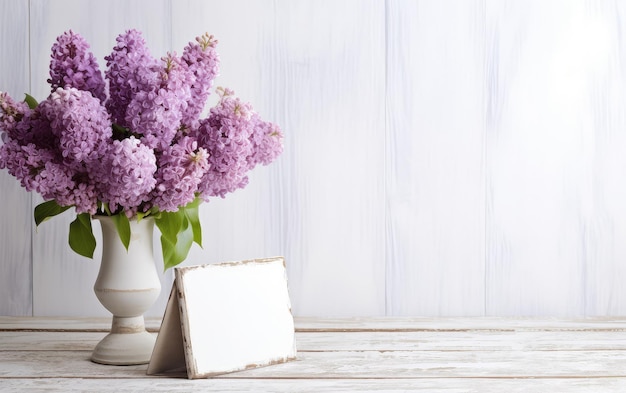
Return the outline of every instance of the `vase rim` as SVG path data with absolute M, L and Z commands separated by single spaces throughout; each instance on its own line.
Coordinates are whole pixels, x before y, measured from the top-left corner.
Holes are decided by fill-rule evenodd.
M 119 213 L 117 214 L 111 215 L 111 216 L 103 214 L 96 214 L 92 216 L 93 219 L 104 220 L 102 219 L 111 220 L 113 216 L 121 214 Z M 143 217 L 140 221 L 147 220 L 154 220 L 154 216 L 150 215 L 149 216 Z M 129 219 L 129 221 L 136 221 L 138 222 L 136 215 L 135 217 Z

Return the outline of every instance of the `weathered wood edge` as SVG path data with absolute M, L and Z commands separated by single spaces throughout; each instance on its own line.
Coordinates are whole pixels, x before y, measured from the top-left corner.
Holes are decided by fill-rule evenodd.
M 582 331 L 567 332 L 557 331 L 479 332 L 470 332 L 348 332 L 296 332 L 296 339 L 298 343 L 298 353 L 309 352 L 362 351 L 505 351 L 515 350 L 538 351 L 626 351 L 626 334 L 621 331 L 608 332 L 604 331 Z M 32 331 L 0 331 L 0 351 L 22 351 L 26 350 L 51 351 L 67 350 L 69 346 L 75 350 L 91 350 L 107 332 L 54 332 Z
M 626 378 L 626 374 L 623 365 L 626 361 L 626 351 L 552 351 L 540 353 L 520 350 L 504 351 L 367 351 L 317 352 L 299 353 L 297 361 L 221 375 L 215 378 L 294 379 L 372 379 L 469 378 L 582 378 L 601 377 Z M 0 351 L 0 363 L 4 364 L 0 372 L 0 379 L 21 377 L 34 378 L 84 377 L 117 378 L 147 378 L 146 373 L 147 366 L 106 367 L 89 363 L 90 351 L 67 350 L 63 351 Z
M 174 392 L 245 392 L 264 391 L 298 393 L 307 392 L 372 392 L 409 391 L 448 392 L 453 391 L 489 393 L 516 393 L 532 391 L 541 391 L 579 393 L 593 391 L 606 393 L 626 391 L 626 379 L 619 378 L 541 379 L 464 378 L 441 379 L 437 378 L 416 380 L 398 379 L 364 379 L 360 380 L 346 379 L 325 380 L 313 379 L 308 380 L 294 379 L 220 379 L 198 380 L 162 379 L 158 381 L 158 386 L 154 386 L 154 379 L 145 380 L 141 379 L 106 380 L 106 384 L 99 378 L 84 378 L 79 383 L 74 379 L 51 378 L 47 379 L 17 379 L 0 380 L 0 389 L 12 391 L 25 391 L 23 390 L 77 392 L 91 391 L 104 392 L 142 392 L 148 390 Z
M 626 318 L 621 317 L 609 318 L 605 317 L 573 319 L 543 318 L 502 318 L 480 317 L 458 318 L 430 318 L 386 317 L 364 318 L 328 318 L 294 317 L 296 332 L 368 332 L 372 331 L 381 332 L 453 332 L 476 331 L 599 331 L 626 331 Z M 29 317 L 10 317 L 0 316 L 0 331 L 52 331 L 61 332 L 66 331 L 107 332 L 110 328 L 111 320 L 107 318 Z M 158 332 L 161 322 L 161 318 L 146 318 L 147 331 Z

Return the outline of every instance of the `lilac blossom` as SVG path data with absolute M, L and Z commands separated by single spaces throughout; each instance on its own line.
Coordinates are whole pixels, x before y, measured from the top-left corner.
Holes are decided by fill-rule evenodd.
M 59 140 L 59 151 L 69 167 L 76 171 L 84 171 L 89 169 L 103 158 L 106 152 L 107 144 L 112 135 L 111 123 L 107 112 L 100 102 L 89 93 L 71 88 L 63 89 L 59 88 L 37 107 L 38 112 L 49 122 L 51 131 Z
M 7 137 L 21 140 L 25 139 L 20 137 L 23 133 L 23 123 L 20 121 L 32 111 L 25 102 L 16 102 L 5 92 L 0 92 L 0 131 L 2 134 L 2 141 Z
M 117 43 L 107 60 L 106 78 L 109 83 L 108 99 L 98 66 L 84 39 L 70 31 L 59 37 L 53 47 L 50 75 L 51 94 L 34 109 L 0 91 L 0 169 L 5 169 L 19 181 L 26 190 L 39 192 L 45 200 L 55 200 L 60 206 L 74 206 L 77 213 L 103 214 L 124 212 L 131 219 L 139 212 L 158 211 L 176 212 L 199 196 L 205 200 L 232 192 L 248 185 L 247 173 L 257 165 L 271 163 L 282 151 L 282 132 L 275 124 L 262 120 L 249 103 L 242 102 L 230 89 L 218 89 L 221 98 L 205 119 L 199 119 L 218 69 L 219 60 L 215 48 L 217 41 L 206 33 L 185 47 L 181 58 L 172 52 L 158 61 L 149 54 L 145 42 L 138 31 L 130 30 L 117 37 Z
M 82 36 L 76 34 L 70 30 L 58 37 L 52 48 L 50 67 L 50 77 L 49 82 L 53 92 L 58 88 L 72 87 L 79 90 L 88 91 L 102 102 L 105 100 L 105 83 L 94 55 L 89 50 L 89 45 Z
M 73 180 L 73 175 L 72 171 L 61 163 L 54 161 L 46 161 L 39 169 L 33 179 L 33 183 L 37 192 L 46 200 L 55 199 L 60 206 L 70 206 L 74 204 L 73 191 L 75 188 L 76 184 Z
M 10 174 L 18 179 L 23 187 L 28 191 L 35 191 L 40 192 L 37 176 L 44 169 L 47 162 L 51 162 L 55 160 L 55 156 L 54 152 L 39 148 L 33 144 L 22 145 L 14 140 L 7 140 L 0 148 L 0 169 L 7 169 Z
M 37 188 L 36 191 L 40 193 L 44 199 L 49 200 L 53 199 L 61 206 L 74 206 L 77 213 L 88 213 L 92 215 L 97 213 L 98 196 L 96 192 L 96 188 L 87 173 L 78 173 L 74 172 L 68 167 L 60 162 L 52 161 L 48 161 L 36 177 Z
M 152 69 L 159 75 L 152 86 L 144 86 L 146 90 L 138 92 L 128 105 L 126 113 L 126 123 L 132 132 L 141 136 L 142 142 L 151 147 L 160 150 L 164 150 L 172 143 L 180 127 L 183 112 L 187 107 L 187 102 L 191 96 L 189 85 L 189 74 L 179 59 L 173 54 L 169 54 L 162 59 L 163 64 Z
M 263 121 L 258 114 L 254 113 L 252 121 L 254 124 L 253 132 L 250 138 L 253 145 L 253 154 L 248 157 L 249 169 L 253 169 L 256 165 L 260 164 L 267 165 L 273 161 L 282 153 L 283 147 L 282 141 L 283 135 L 279 127 L 275 124 Z
M 72 190 L 71 201 L 70 205 L 74 205 L 77 213 L 88 213 L 93 216 L 97 213 L 98 203 L 98 196 L 96 184 L 91 181 L 88 176 L 83 176 L 78 177 L 83 179 L 82 183 L 77 181 L 75 186 Z M 75 175 L 73 179 L 77 179 Z
M 199 145 L 205 148 L 209 153 L 209 161 L 210 167 L 199 187 L 200 195 L 207 201 L 209 197 L 216 196 L 225 197 L 226 194 L 246 186 L 248 182 L 247 172 L 249 167 L 247 161 L 247 157 L 253 154 L 253 146 L 249 138 L 254 129 L 253 114 L 250 104 L 241 102 L 238 98 L 232 97 L 233 92 L 229 90 L 223 90 L 221 99 L 217 106 L 211 109 L 209 117 L 201 121 L 196 135 Z
M 46 200 L 44 209 L 35 209 L 36 221 L 52 216 L 58 207 L 74 207 L 82 223 L 89 215 L 123 215 L 132 220 L 154 214 L 158 226 L 180 223 L 177 233 L 162 233 L 163 250 L 174 247 L 178 252 L 164 254 L 164 267 L 171 267 L 181 262 L 189 245 L 178 247 L 180 234 L 191 229 L 194 241 L 198 242 L 200 222 L 195 201 L 225 195 L 248 184 L 247 172 L 259 164 L 268 164 L 282 152 L 282 132 L 276 125 L 262 120 L 249 104 L 234 97 L 231 90 L 217 88 L 221 98 L 205 119 L 199 119 L 218 71 L 219 58 L 215 49 L 217 41 L 207 33 L 186 46 L 181 57 L 171 52 L 158 61 L 150 55 L 145 42 L 137 30 L 129 30 L 119 36 L 111 54 L 106 57 L 107 69 L 104 74 L 108 82 L 108 92 L 97 63 L 84 39 L 71 31 L 58 37 L 52 48 L 50 75 L 51 94 L 39 105 L 27 95 L 27 103 L 17 102 L 7 94 L 0 92 L 0 169 L 6 169 L 28 191 L 38 192 Z M 93 256 L 93 245 L 78 240 L 91 234 L 89 227 L 71 224 L 70 229 L 70 246 L 82 256 Z M 129 234 L 120 232 L 123 242 Z
M 187 128 L 197 128 L 199 117 L 204 107 L 214 80 L 218 73 L 219 67 L 219 58 L 216 49 L 217 40 L 206 32 L 203 36 L 196 38 L 196 42 L 190 42 L 184 49 L 182 59 L 192 77 L 191 90 L 192 95 L 188 101 L 188 107 L 183 116 L 183 122 Z
M 95 215 L 97 207 L 97 197 L 94 186 L 89 183 L 79 183 L 74 180 L 77 176 L 72 170 L 56 159 L 57 155 L 53 152 L 38 148 L 35 144 L 20 145 L 14 141 L 10 141 L 0 146 L 0 169 L 6 168 L 10 174 L 17 178 L 26 190 L 38 192 L 45 200 L 54 199 L 61 206 L 75 206 L 78 213 L 87 212 Z
M 95 177 L 100 185 L 101 201 L 108 204 L 110 209 L 113 213 L 122 207 L 130 217 L 136 213 L 136 208 L 145 202 L 149 201 L 149 195 L 156 185 L 156 181 L 154 176 L 157 169 L 154 151 L 147 146 L 143 145 L 139 140 L 132 136 L 128 139 L 118 140 L 113 140 L 106 155 L 99 172 Z
M 158 63 L 150 54 L 145 42 L 140 32 L 134 29 L 127 31 L 116 38 L 117 44 L 110 55 L 105 57 L 108 68 L 105 75 L 109 82 L 109 98 L 106 103 L 106 107 L 112 117 L 112 121 L 122 126 L 126 126 L 126 111 L 128 106 L 138 92 L 144 90 L 146 86 L 153 86 L 157 77 L 157 73 L 151 69 Z
M 162 211 L 168 211 L 173 212 L 191 202 L 195 199 L 198 186 L 209 167 L 207 159 L 208 153 L 204 148 L 199 147 L 196 141 L 190 137 L 184 137 L 177 143 L 169 147 L 164 151 L 158 160 L 158 170 L 156 176 L 158 184 L 153 193 L 153 203 Z
M 9 140 L 17 141 L 20 145 L 26 145 L 33 143 L 40 148 L 54 149 L 59 139 L 53 135 L 47 120 L 41 118 L 38 110 L 31 110 L 25 102 L 16 102 L 6 93 L 0 93 L 0 133 L 2 141 L 6 142 Z

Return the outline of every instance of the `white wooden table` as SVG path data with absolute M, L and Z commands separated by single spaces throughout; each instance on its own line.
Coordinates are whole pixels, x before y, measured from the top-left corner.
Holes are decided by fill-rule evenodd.
M 106 319 L 28 318 L 0 317 L 0 391 L 117 392 L 330 392 L 375 391 L 478 392 L 626 392 L 626 319 L 588 319 L 582 320 L 477 318 L 433 319 L 409 318 L 331 319 L 296 319 L 298 361 L 201 380 L 145 375 L 147 366 L 102 366 L 89 361 L 91 350 L 109 327 Z M 159 320 L 151 320 L 146 323 L 153 332 L 158 329 Z

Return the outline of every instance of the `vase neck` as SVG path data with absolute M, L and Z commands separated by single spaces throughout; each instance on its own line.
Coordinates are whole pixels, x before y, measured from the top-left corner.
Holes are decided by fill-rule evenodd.
M 154 220 L 151 216 L 150 217 L 139 220 L 134 219 L 130 220 L 130 243 L 128 249 L 130 253 L 132 248 L 140 247 L 152 250 L 153 242 Z M 95 218 L 100 222 L 102 230 L 103 247 L 114 248 L 124 247 L 121 241 L 113 218 L 108 216 L 96 216 Z

